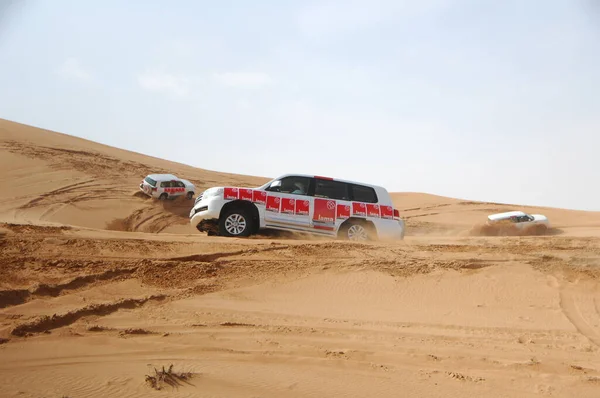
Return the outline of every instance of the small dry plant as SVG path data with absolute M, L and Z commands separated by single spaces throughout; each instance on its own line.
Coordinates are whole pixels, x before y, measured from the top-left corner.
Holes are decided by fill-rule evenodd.
M 181 381 L 189 384 L 187 381 L 193 377 L 193 373 L 189 372 L 182 372 L 178 373 L 173 371 L 173 364 L 171 364 L 167 370 L 163 365 L 161 370 L 154 368 L 154 375 L 146 375 L 145 379 L 148 384 L 153 388 L 157 390 L 161 390 L 165 384 L 170 386 L 174 388 L 182 385 Z

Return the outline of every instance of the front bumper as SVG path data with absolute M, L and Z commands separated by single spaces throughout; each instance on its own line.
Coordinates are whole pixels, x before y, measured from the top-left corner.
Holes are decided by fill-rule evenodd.
M 152 197 L 152 191 L 148 192 L 148 191 L 144 189 L 144 184 L 140 184 L 140 186 L 139 187 L 141 192 L 148 196 Z
M 198 201 L 191 210 L 189 214 L 190 223 L 194 228 L 198 228 L 199 225 L 204 221 L 217 221 L 220 215 L 220 212 L 223 204 L 222 201 L 217 198 L 211 199 Z

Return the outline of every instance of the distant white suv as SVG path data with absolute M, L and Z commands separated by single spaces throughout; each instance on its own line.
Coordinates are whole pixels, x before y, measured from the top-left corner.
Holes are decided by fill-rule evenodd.
M 352 240 L 397 239 L 404 239 L 405 226 L 386 189 L 372 185 L 317 176 L 298 174 L 287 174 L 275 179 L 258 188 L 224 187 L 211 187 L 198 196 L 189 216 L 191 225 L 200 231 L 215 235 L 234 237 L 246 237 L 262 229 L 273 229 L 303 232 Z
M 512 223 L 518 228 L 524 228 L 533 225 L 538 225 L 543 226 L 547 228 L 549 227 L 549 221 L 547 217 L 543 215 L 539 214 L 528 214 L 524 212 L 520 211 L 512 211 L 508 212 L 500 213 L 490 215 L 486 218 L 488 218 L 487 225 L 493 225 L 498 223 L 507 222 Z
M 144 179 L 140 185 L 140 190 L 150 197 L 157 198 L 160 200 L 173 199 L 179 196 L 185 195 L 188 199 L 192 199 L 195 194 L 195 186 L 190 181 L 176 177 L 175 175 L 169 174 L 151 174 L 144 178 Z

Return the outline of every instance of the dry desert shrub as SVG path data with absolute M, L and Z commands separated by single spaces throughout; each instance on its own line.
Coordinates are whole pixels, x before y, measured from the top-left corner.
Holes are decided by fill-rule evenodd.
M 178 373 L 173 371 L 173 364 L 171 364 L 167 370 L 163 365 L 161 370 L 154 369 L 154 375 L 146 375 L 145 380 L 153 389 L 157 390 L 161 390 L 164 386 L 164 385 L 168 385 L 174 388 L 182 385 L 181 381 L 182 382 L 186 382 L 193 377 L 193 373 L 189 372 L 180 372 Z

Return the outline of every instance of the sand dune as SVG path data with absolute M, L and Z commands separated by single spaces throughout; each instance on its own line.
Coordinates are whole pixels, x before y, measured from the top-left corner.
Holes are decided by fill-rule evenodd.
M 248 184 L 255 187 L 268 179 L 207 171 L 114 148 L 54 132 L 41 130 L 11 122 L 0 120 L 0 141 L 2 156 L 0 163 L 0 176 L 3 181 L 18 181 L 11 189 L 0 192 L 0 215 L 2 221 L 11 222 L 55 223 L 101 229 L 111 227 L 147 232 L 159 232 L 180 225 L 187 226 L 187 213 L 190 207 L 190 203 L 168 203 L 161 206 L 136 194 L 141 180 L 150 173 L 170 172 L 190 180 L 200 189 L 217 184 Z M 145 217 L 135 217 L 143 213 Z
M 194 182 L 199 188 L 225 184 L 258 186 L 268 178 L 225 174 L 174 163 L 60 134 L 0 120 L 0 178 L 15 183 L 0 192 L 0 355 L 4 383 L 0 396 L 138 397 L 157 396 L 190 397 L 360 397 L 371 396 L 442 397 L 597 397 L 600 390 L 600 299 L 597 280 L 600 275 L 600 213 L 477 202 L 418 193 L 393 193 L 393 200 L 409 226 L 405 242 L 356 244 L 334 240 L 260 236 L 250 239 L 231 239 L 201 235 L 188 226 L 189 201 L 158 202 L 136 194 L 139 181 L 150 172 L 170 171 Z M 556 228 L 553 234 L 542 236 L 484 237 L 468 233 L 490 213 L 518 209 L 546 214 Z M 145 382 L 145 376 L 171 364 L 176 372 L 192 372 L 191 378 L 157 392 Z

